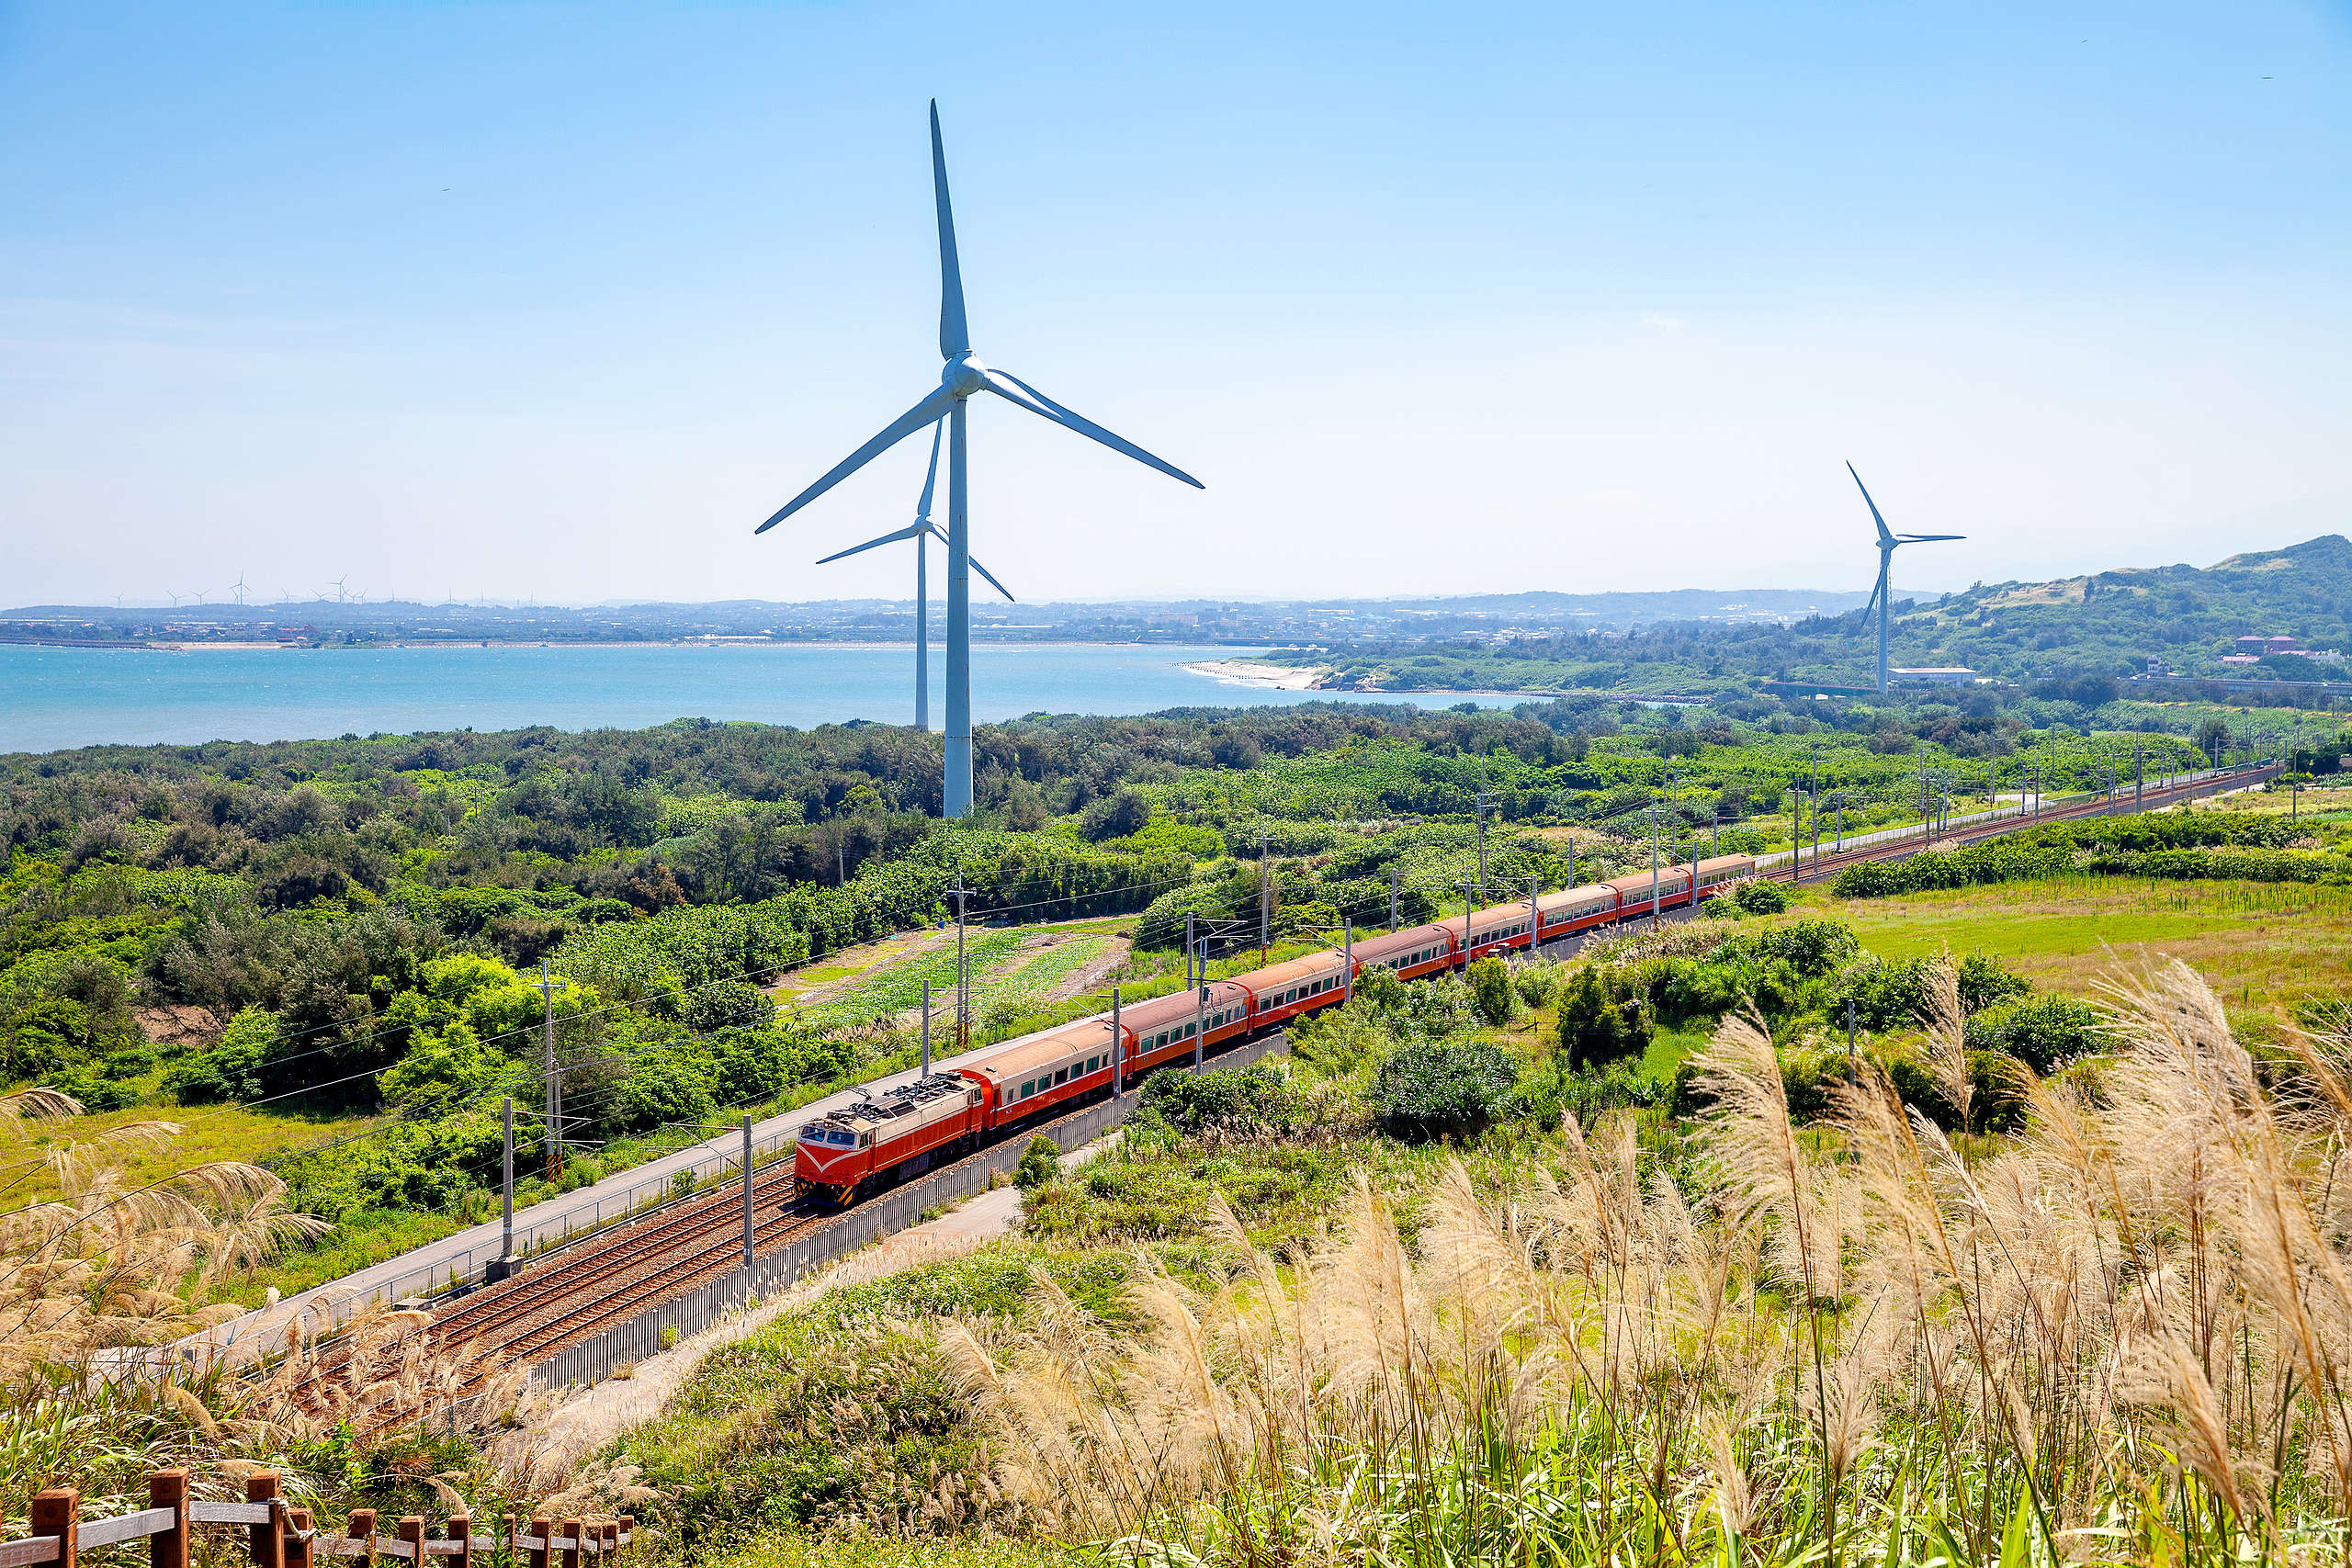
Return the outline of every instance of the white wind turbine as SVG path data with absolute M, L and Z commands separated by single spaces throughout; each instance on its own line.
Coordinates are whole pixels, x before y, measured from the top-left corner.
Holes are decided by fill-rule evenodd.
M 937 388 L 761 525 L 760 534 L 773 527 L 910 434 L 945 417 L 948 425 L 949 486 L 947 618 L 947 713 L 944 809 L 950 818 L 969 814 L 973 794 L 970 711 L 967 466 L 967 417 L 968 400 L 978 392 L 989 391 L 1038 416 L 1078 432 L 1195 488 L 1204 488 L 1197 479 L 1063 406 L 1007 372 L 983 365 L 971 352 L 935 99 L 931 105 L 931 132 L 943 290 L 938 342 L 944 364 Z
M 820 559 L 816 565 L 827 564 L 888 544 L 911 538 L 916 544 L 915 613 L 916 728 L 928 731 L 929 697 L 927 627 L 928 624 L 927 542 L 932 538 L 947 539 L 931 518 L 942 434 L 939 424 L 934 424 L 934 442 L 914 522 L 907 526 Z M 1011 602 L 1015 597 L 975 558 L 969 565 Z

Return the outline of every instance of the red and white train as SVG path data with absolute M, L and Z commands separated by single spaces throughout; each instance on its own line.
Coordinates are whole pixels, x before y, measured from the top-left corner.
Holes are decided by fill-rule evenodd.
M 1114 1040 L 1112 1016 L 1103 1013 L 997 1044 L 962 1058 L 953 1068 L 886 1089 L 806 1123 L 800 1130 L 795 1170 L 802 1195 L 846 1204 L 1014 1128 L 1051 1115 L 1173 1061 L 1210 1053 L 1346 999 L 1357 976 L 1382 968 L 1411 980 L 1464 967 L 1484 955 L 1557 942 L 1589 929 L 1712 898 L 1756 872 L 1753 857 L 1732 854 L 1645 873 L 1538 896 L 1412 928 L 1367 935 L 1346 950 L 1328 950 L 1213 982 L 1199 994 L 1187 990 L 1122 1007 Z

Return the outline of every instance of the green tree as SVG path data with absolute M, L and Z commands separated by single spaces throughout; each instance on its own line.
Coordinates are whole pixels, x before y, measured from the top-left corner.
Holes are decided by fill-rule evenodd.
M 1508 966 L 1500 957 L 1491 953 L 1474 962 L 1469 967 L 1467 977 L 1478 1013 L 1488 1024 L 1499 1027 L 1509 1023 L 1515 1010 L 1515 999 Z
M 1509 1056 L 1498 1047 L 1485 1041 L 1446 1041 L 1408 1045 L 1381 1063 L 1369 1097 L 1383 1125 L 1393 1134 L 1408 1137 L 1465 1136 L 1483 1128 L 1494 1116 L 1515 1084 L 1516 1073 Z
M 1646 1047 L 1655 1032 L 1655 1018 L 1646 998 L 1632 982 L 1616 970 L 1588 964 L 1566 987 L 1558 1014 L 1558 1041 L 1571 1068 L 1600 1065 L 1639 1053 Z
M 1013 1184 L 1024 1193 L 1033 1191 L 1053 1179 L 1058 1173 L 1059 1148 L 1050 1138 L 1039 1134 L 1032 1138 L 1012 1172 Z

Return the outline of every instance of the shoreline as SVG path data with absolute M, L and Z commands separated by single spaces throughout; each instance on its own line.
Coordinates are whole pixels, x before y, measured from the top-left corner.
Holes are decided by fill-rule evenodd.
M 1300 691 L 1322 689 L 1317 684 L 1324 672 L 1322 668 L 1293 668 L 1227 660 L 1182 663 L 1182 670 L 1226 683 L 1277 690 Z

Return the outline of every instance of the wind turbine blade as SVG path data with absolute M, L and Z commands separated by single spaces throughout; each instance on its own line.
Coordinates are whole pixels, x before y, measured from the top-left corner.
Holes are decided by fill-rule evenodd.
M 1901 535 L 1896 537 L 1896 543 L 1930 542 L 1950 541 L 1964 539 L 1966 536 L 1947 536 Z
M 967 560 L 968 565 L 976 570 L 1001 592 L 1010 602 L 1017 602 L 1014 595 L 976 558 L 967 554 Z M 931 536 L 945 546 L 948 542 L 947 536 L 933 524 L 929 530 Z
M 1847 464 L 1871 513 L 1882 545 L 1895 542 L 1893 535 L 1853 467 L 1849 460 Z
M 943 417 L 954 400 L 944 385 L 935 389 L 756 528 L 754 534 L 765 532 L 825 492 L 840 481 L 910 434 Z
M 1874 582 L 1872 592 L 1862 612 L 1862 623 L 1865 629 L 1869 626 L 1871 615 L 1877 606 L 1880 594 L 1880 586 Z
M 918 521 L 917 523 L 821 558 L 814 564 L 826 564 L 886 545 L 919 536 L 927 530 L 927 524 Z
M 938 112 L 935 99 L 931 101 L 930 118 L 942 278 L 942 296 L 939 344 L 944 360 L 969 353 L 968 333 Z
M 944 423 L 934 424 L 934 439 L 925 481 L 917 509 L 916 521 L 918 525 L 928 525 L 934 491 Z
M 989 389 L 1047 420 L 1059 423 L 1195 488 L 1205 489 L 1200 480 L 1060 404 L 1001 369 L 990 368 L 984 373 Z

